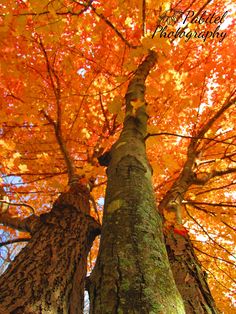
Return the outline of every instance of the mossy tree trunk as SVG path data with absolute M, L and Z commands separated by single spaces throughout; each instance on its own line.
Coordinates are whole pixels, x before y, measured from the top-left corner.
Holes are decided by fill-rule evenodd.
M 129 84 L 126 96 L 126 116 L 123 130 L 119 139 L 112 148 L 110 154 L 110 160 L 107 172 L 108 176 L 108 182 L 105 201 L 104 217 L 101 238 L 100 250 L 95 268 L 90 278 L 89 287 L 91 313 L 95 314 L 130 313 L 153 313 L 180 314 L 185 313 L 182 300 L 174 282 L 168 259 L 163 237 L 161 218 L 158 214 L 151 181 L 152 171 L 146 157 L 145 143 L 147 116 L 145 110 L 145 80 L 149 72 L 156 62 L 156 54 L 151 51 L 146 59 L 138 68 L 134 77 Z

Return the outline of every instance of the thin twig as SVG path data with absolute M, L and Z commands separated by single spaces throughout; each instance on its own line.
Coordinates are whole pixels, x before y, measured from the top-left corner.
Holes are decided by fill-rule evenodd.
M 101 225 L 101 221 L 100 218 L 96 204 L 96 203 L 93 197 L 92 196 L 91 194 L 90 196 L 90 200 L 93 206 L 95 212 L 97 216 L 97 219 L 100 225 Z
M 124 37 L 117 29 L 102 13 L 98 13 L 96 9 L 96 8 L 91 5 L 91 8 L 94 13 L 105 22 L 108 26 L 112 28 L 113 30 L 124 43 L 130 48 L 135 48 L 133 49 L 137 48 L 137 47 L 129 43 L 127 39 L 124 38 Z
M 34 215 L 35 213 L 35 209 L 30 205 L 26 203 L 13 203 L 8 201 L 0 200 L 0 203 L 5 204 L 12 206 L 23 206 L 29 208 Z
M 214 259 L 216 259 L 222 262 L 224 262 L 231 265 L 235 266 L 235 263 L 234 263 L 230 261 L 228 261 L 217 256 L 214 256 L 208 253 L 203 251 L 197 247 L 193 245 L 193 248 L 199 252 L 205 255 Z
M 234 90 L 229 96 L 226 100 L 223 105 L 209 121 L 204 126 L 199 132 L 197 136 L 195 137 L 201 138 L 205 135 L 208 130 L 209 132 L 209 130 L 217 119 L 231 106 L 235 104 L 236 100 L 236 97 L 235 97 L 231 99 L 231 98 L 236 92 L 236 90 Z
M 39 44 L 43 52 L 46 62 L 47 69 L 51 84 L 55 96 L 57 108 L 57 119 L 56 123 L 44 110 L 41 110 L 44 116 L 53 127 L 54 129 L 56 138 L 66 164 L 68 172 L 69 181 L 70 183 L 73 179 L 75 175 L 75 168 L 72 160 L 68 151 L 62 135 L 61 123 L 62 123 L 61 101 L 61 95 L 60 80 L 56 72 L 52 66 L 51 65 L 45 48 L 43 44 L 41 37 L 39 40 Z
M 236 206 L 236 205 L 232 205 L 227 203 L 214 203 L 204 202 L 200 202 L 189 200 L 185 200 L 187 201 L 183 201 L 183 204 L 198 205 L 204 205 L 216 207 L 230 207 L 235 208 Z
M 167 135 L 168 136 L 172 136 L 184 138 L 189 139 L 197 139 L 195 140 L 201 139 L 205 140 L 212 141 L 223 144 L 232 145 L 232 146 L 236 146 L 236 144 L 231 143 L 221 140 L 217 140 L 213 138 L 210 138 L 202 136 L 203 137 L 198 136 L 194 136 L 178 134 L 174 133 L 165 132 L 161 132 L 159 133 L 148 133 L 145 138 L 145 140 L 149 138 L 149 137 L 156 136 L 163 136 Z
M 142 36 L 144 37 L 146 33 L 146 0 L 143 0 L 142 3 Z
M 110 125 L 106 114 L 102 100 L 102 96 L 100 92 L 99 97 L 100 103 L 103 115 L 104 116 L 106 125 L 109 131 L 110 134 L 111 132 Z
M 199 227 L 207 236 L 209 239 L 219 247 L 229 254 L 231 256 L 234 258 L 236 257 L 229 251 L 224 247 L 212 238 L 202 225 L 191 215 L 187 209 L 186 207 L 186 211 L 188 215 Z

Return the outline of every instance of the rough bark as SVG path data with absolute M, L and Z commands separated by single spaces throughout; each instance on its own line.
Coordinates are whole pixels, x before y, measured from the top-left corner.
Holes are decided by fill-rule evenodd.
M 20 231 L 26 232 L 33 233 L 34 229 L 37 228 L 38 225 L 40 221 L 39 217 L 33 214 L 27 218 L 23 219 L 17 218 L 12 217 L 8 212 L 4 213 L 0 213 L 0 223 L 11 228 L 16 229 Z
M 186 314 L 216 314 L 220 313 L 217 309 L 209 288 L 207 281 L 206 273 L 202 271 L 201 266 L 194 252 L 191 242 L 190 238 L 186 235 L 185 237 L 174 232 L 170 232 L 166 237 L 166 243 L 169 259 L 176 284 L 179 290 L 184 301 L 185 308 Z
M 168 261 L 167 254 L 163 238 L 161 218 L 158 214 L 151 181 L 152 170 L 146 158 L 145 147 L 146 126 L 147 118 L 144 101 L 145 80 L 150 70 L 156 62 L 156 55 L 153 51 L 139 67 L 129 85 L 126 97 L 126 115 L 123 131 L 119 139 L 112 148 L 110 155 L 110 160 L 108 168 L 108 182 L 106 194 L 100 249 L 96 265 L 90 279 L 89 287 L 90 301 L 90 313 L 96 314 L 129 313 L 161 313 L 172 314 L 184 313 L 183 303 L 174 282 Z M 133 110 L 132 101 L 139 101 L 142 105 L 135 111 Z
M 84 282 L 86 274 L 87 256 L 92 243 L 95 237 L 99 232 L 100 226 L 88 215 L 89 207 L 89 198 L 88 194 L 79 194 L 74 191 L 70 191 L 61 195 L 54 205 L 50 213 L 46 214 L 40 216 L 40 221 L 34 227 L 31 240 L 15 259 L 8 269 L 0 278 L 0 313 L 9 314 L 33 314 L 54 313 L 75 314 L 83 313 L 84 289 Z
M 199 261 L 196 256 L 188 234 L 181 235 L 182 222 L 181 219 L 182 204 L 185 194 L 189 188 L 197 179 L 193 171 L 193 167 L 196 156 L 196 152 L 194 149 L 195 141 L 193 140 L 189 146 L 187 159 L 182 171 L 178 178 L 160 203 L 159 210 L 163 216 L 165 222 L 165 212 L 171 212 L 176 214 L 176 224 L 172 221 L 173 225 L 171 226 L 167 223 L 167 228 L 165 228 L 165 239 L 169 260 L 176 284 L 184 302 L 185 310 L 187 314 L 216 314 L 220 312 L 217 309 L 206 279 L 206 274 L 202 269 Z M 178 229 L 180 229 L 180 234 L 178 234 Z

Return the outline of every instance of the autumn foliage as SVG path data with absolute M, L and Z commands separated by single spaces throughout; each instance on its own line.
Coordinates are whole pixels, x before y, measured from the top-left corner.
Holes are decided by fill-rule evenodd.
M 124 98 L 128 84 L 138 66 L 151 48 L 157 52 L 158 60 L 147 80 L 146 96 L 149 119 L 146 141 L 148 156 L 153 169 L 153 181 L 157 202 L 165 219 L 164 228 L 173 228 L 177 234 L 190 236 L 197 255 L 206 274 L 218 307 L 225 313 L 232 313 L 235 309 L 235 267 L 236 147 L 236 89 L 235 57 L 236 53 L 235 36 L 236 7 L 233 0 L 197 1 L 164 1 L 142 0 L 82 1 L 64 0 L 58 1 L 8 0 L 0 3 L 0 54 L 1 58 L 0 85 L 0 170 L 2 193 L 7 195 L 8 200 L 2 198 L 2 205 L 10 203 L 8 212 L 11 216 L 25 218 L 33 213 L 39 215 L 48 211 L 59 194 L 66 191 L 70 172 L 78 174 L 84 185 L 92 184 L 91 215 L 101 222 L 106 182 L 105 168 L 99 164 L 98 158 L 109 150 L 120 134 L 124 117 Z M 3 270 L 23 246 L 23 242 L 9 245 L 13 239 L 22 238 L 25 242 L 30 235 L 2 225 L 0 236 L 0 263 Z M 182 195 L 176 194 L 176 202 L 181 204 L 181 224 L 174 212 L 166 211 L 162 201 L 173 186 L 188 170 L 191 176 Z M 173 36 L 177 29 L 184 26 L 194 33 L 213 31 L 220 25 L 218 32 L 226 32 L 225 38 L 218 36 L 206 38 Z M 217 22 L 181 24 L 190 10 L 199 16 L 205 11 L 219 17 Z M 182 12 L 173 23 L 168 23 L 159 17 L 170 9 L 171 2 L 171 8 Z M 88 259 L 88 268 L 93 268 L 98 246 L 96 241 Z M 170 38 L 157 28 L 160 23 L 167 26 L 166 34 L 172 32 Z M 134 99 L 132 115 L 143 104 Z M 220 24 L 220 18 L 227 13 Z

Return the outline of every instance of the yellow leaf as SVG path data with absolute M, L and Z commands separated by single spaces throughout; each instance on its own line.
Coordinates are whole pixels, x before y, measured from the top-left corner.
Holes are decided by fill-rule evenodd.
M 108 104 L 108 111 L 113 114 L 118 114 L 119 110 L 120 111 L 122 104 L 122 98 L 117 96 L 115 96 L 111 103 Z
M 13 154 L 13 158 L 17 158 L 21 157 L 21 154 L 18 152 L 17 152 Z
M 48 10 L 52 17 L 56 19 L 58 18 L 58 17 L 55 10 L 53 8 L 49 8 Z
M 91 136 L 87 129 L 85 128 L 84 127 L 81 131 L 81 133 L 83 133 L 85 135 L 86 139 L 89 139 Z
M 142 44 L 145 49 L 149 49 L 153 48 L 154 44 L 154 42 L 152 38 L 149 38 L 147 37 L 142 39 Z
M 23 173 L 28 171 L 28 169 L 27 165 L 23 164 L 21 164 L 18 166 L 21 172 Z
M 8 143 L 1 139 L 0 142 L 0 146 L 1 146 L 6 149 L 13 150 L 15 148 L 15 144 L 13 143 Z
M 145 104 L 145 102 L 139 99 L 135 99 L 137 100 L 130 101 L 132 102 L 130 103 L 132 107 L 136 110 L 141 107 Z
M 119 123 L 123 123 L 125 116 L 124 112 L 120 110 L 117 116 L 117 120 Z

